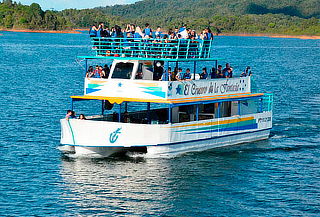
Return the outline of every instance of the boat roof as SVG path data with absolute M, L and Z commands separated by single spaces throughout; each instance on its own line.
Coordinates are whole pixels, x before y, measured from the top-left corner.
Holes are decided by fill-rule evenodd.
M 181 104 L 199 104 L 199 102 L 206 103 L 211 103 L 227 101 L 233 100 L 246 100 L 254 98 L 259 98 L 265 95 L 264 93 L 240 93 L 236 94 L 233 94 L 209 96 L 193 97 L 174 99 L 154 99 L 132 98 L 115 97 L 95 96 L 91 96 L 87 95 L 79 96 L 71 96 L 72 101 L 91 100 L 108 100 L 109 102 L 113 104 L 113 103 L 120 104 L 124 102 L 141 102 L 158 103 L 162 103 L 169 104 L 177 106 Z
M 76 58 L 83 59 L 97 59 L 116 60 L 129 60 L 135 61 L 139 60 L 150 61 L 159 61 L 178 62 L 182 62 L 199 61 L 216 61 L 225 60 L 222 58 L 194 58 L 190 59 L 180 58 L 175 59 L 169 58 L 151 58 L 133 57 L 123 57 L 105 56 L 79 56 Z

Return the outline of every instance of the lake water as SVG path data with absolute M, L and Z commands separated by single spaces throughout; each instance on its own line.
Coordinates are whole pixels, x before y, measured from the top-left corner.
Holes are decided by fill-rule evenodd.
M 190 153 L 170 159 L 118 158 L 101 160 L 69 159 L 62 157 L 59 149 L 60 128 L 59 121 L 69 107 L 69 95 L 82 94 L 84 72 L 75 59 L 77 55 L 85 55 L 90 53 L 88 35 L 24 33 L 1 32 L 0 41 L 0 106 L 1 110 L 0 129 L 0 216 L 96 216 L 147 216 L 151 215 L 164 216 L 319 216 L 320 206 L 320 40 L 283 39 L 260 37 L 216 37 L 215 56 L 225 58 L 238 72 L 249 65 L 253 68 L 255 84 L 261 92 L 274 92 L 274 126 L 270 140 L 248 144 L 240 147 L 226 148 L 196 153 Z

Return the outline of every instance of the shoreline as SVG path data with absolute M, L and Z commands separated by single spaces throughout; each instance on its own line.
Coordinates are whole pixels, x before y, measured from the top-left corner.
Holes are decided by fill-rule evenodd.
M 290 35 L 266 33 L 222 33 L 218 35 L 221 36 L 231 36 L 250 37 L 262 37 L 281 38 L 286 38 L 305 39 L 320 40 L 320 36 L 302 35 Z M 0 29 L 0 31 L 6 32 L 17 32 L 36 33 L 58 33 L 77 34 L 84 34 L 84 33 L 80 31 L 88 31 L 88 29 L 83 29 L 63 30 L 38 30 L 20 29 Z M 0 34 L 0 35 L 4 35 L 2 34 Z
M 14 29 L 0 29 L 0 31 L 7 32 L 17 32 L 34 33 L 59 33 L 76 34 L 83 34 L 78 30 L 77 32 L 77 29 L 71 30 L 37 30 L 21 29 L 20 30 Z
M 320 36 L 301 35 L 291 35 L 273 34 L 255 33 L 222 33 L 218 35 L 221 36 L 230 36 L 253 37 L 263 37 L 280 38 L 289 38 L 302 39 L 306 39 L 319 40 L 320 38 Z

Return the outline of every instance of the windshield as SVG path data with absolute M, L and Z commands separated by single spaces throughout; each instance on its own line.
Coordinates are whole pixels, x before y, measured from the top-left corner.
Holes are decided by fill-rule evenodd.
M 130 79 L 131 77 L 132 72 L 134 64 L 132 63 L 125 63 L 121 62 L 116 64 L 112 75 L 112 78 L 123 79 Z

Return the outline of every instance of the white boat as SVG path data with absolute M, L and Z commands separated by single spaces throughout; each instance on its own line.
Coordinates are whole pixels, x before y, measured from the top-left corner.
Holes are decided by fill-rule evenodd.
M 201 151 L 214 148 L 268 139 L 272 125 L 272 107 L 273 95 L 269 93 L 252 93 L 251 88 L 251 76 L 228 78 L 174 81 L 160 81 L 155 75 L 159 69 L 166 68 L 171 65 L 178 66 L 193 66 L 193 78 L 198 78 L 197 64 L 204 65 L 217 66 L 218 60 L 210 57 L 211 43 L 200 41 L 194 47 L 191 41 L 185 40 L 186 45 L 176 41 L 168 46 L 165 42 L 155 45 L 144 40 L 132 41 L 128 49 L 128 42 L 123 39 L 97 39 L 92 41 L 96 52 L 96 56 L 82 56 L 88 66 L 88 61 L 100 59 L 101 61 L 114 60 L 108 78 L 85 78 L 84 87 L 84 96 L 71 96 L 71 111 L 75 101 L 92 100 L 101 100 L 102 108 L 101 114 L 89 116 L 85 120 L 75 119 L 61 119 L 61 144 L 69 151 L 73 152 L 76 156 L 97 157 L 107 157 L 116 153 L 125 152 L 141 152 L 146 157 L 169 157 L 192 151 Z M 142 77 L 138 80 L 136 76 L 138 72 L 142 72 Z

